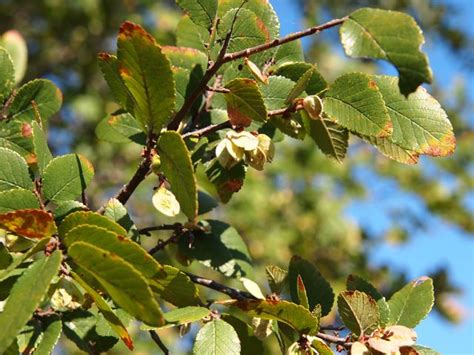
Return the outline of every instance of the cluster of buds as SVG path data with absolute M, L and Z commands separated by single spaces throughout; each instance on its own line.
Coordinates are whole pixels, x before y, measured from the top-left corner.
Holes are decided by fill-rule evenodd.
M 265 162 L 272 162 L 274 155 L 274 145 L 270 138 L 264 134 L 255 135 L 249 132 L 243 131 L 241 132 L 229 131 L 226 136 L 216 147 L 216 155 L 220 164 L 226 169 L 230 169 L 238 163 L 243 160 L 249 165 L 258 170 L 263 170 Z

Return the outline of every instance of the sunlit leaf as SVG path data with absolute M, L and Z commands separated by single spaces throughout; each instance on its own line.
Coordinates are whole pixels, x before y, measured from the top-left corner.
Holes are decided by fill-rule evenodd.
M 0 191 L 6 191 L 19 188 L 30 190 L 34 187 L 28 171 L 28 167 L 26 161 L 17 153 L 9 149 L 4 148 L 0 148 Z
M 176 0 L 177 3 L 190 18 L 193 22 L 208 29 L 212 28 L 217 11 L 217 0 Z
M 15 70 L 13 64 L 12 59 L 9 53 L 6 49 L 0 47 L 0 102 L 3 102 L 10 94 L 13 89 L 15 82 Z
M 194 355 L 219 355 L 223 354 L 230 355 L 236 355 L 240 354 L 241 347 L 240 345 L 240 341 L 237 334 L 231 325 L 220 319 L 215 319 L 202 327 L 197 334 L 193 350 Z
M 40 208 L 38 199 L 32 191 L 19 188 L 16 189 L 0 192 L 0 213 L 10 212 L 10 211 L 26 209 L 36 209 Z
M 346 291 L 339 294 L 337 302 L 338 310 L 344 324 L 356 335 L 370 334 L 378 327 L 380 320 L 380 316 L 379 309 L 375 300 L 365 293 L 358 291 Z
M 48 164 L 53 158 L 50 150 L 49 149 L 47 139 L 45 134 L 43 130 L 39 124 L 34 120 L 31 125 L 33 132 L 33 142 L 37 159 L 37 163 L 39 171 L 41 175 Z
M 43 331 L 40 343 L 38 345 L 34 353 L 38 355 L 47 355 L 52 354 L 53 350 L 58 342 L 62 332 L 62 321 L 57 317 L 50 321 L 44 331 Z
M 37 239 L 48 238 L 57 232 L 56 224 L 51 213 L 37 209 L 24 209 L 0 214 L 0 228 L 7 230 L 16 235 L 31 239 Z
M 127 231 L 119 224 L 107 217 L 91 211 L 78 211 L 68 215 L 61 223 L 58 228 L 60 237 L 64 238 L 67 233 L 74 228 L 83 225 L 89 225 L 101 227 L 107 230 L 115 233 L 119 235 L 127 235 Z
M 9 30 L 3 34 L 0 38 L 0 46 L 6 49 L 10 55 L 14 65 L 15 71 L 15 82 L 16 84 L 20 83 L 24 76 L 26 71 L 28 55 L 27 45 L 25 40 L 19 32 L 15 30 Z M 0 66 L 3 70 L 3 65 Z

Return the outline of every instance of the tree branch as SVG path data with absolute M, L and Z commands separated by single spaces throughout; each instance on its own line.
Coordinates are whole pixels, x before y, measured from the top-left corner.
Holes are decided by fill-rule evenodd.
M 240 301 L 249 299 L 256 300 L 254 296 L 247 292 L 238 290 L 224 285 L 216 282 L 216 281 L 198 276 L 190 273 L 186 272 L 187 276 L 190 277 L 191 281 L 195 283 L 206 287 L 225 294 L 229 296 L 234 299 L 236 299 Z
M 152 330 L 149 331 L 149 332 L 153 340 L 163 352 L 165 355 L 169 355 L 169 351 L 168 349 L 162 341 L 156 331 Z
M 347 16 L 340 19 L 334 19 L 326 23 L 316 26 L 307 29 L 302 31 L 293 33 L 279 39 L 276 39 L 268 43 L 266 43 L 240 51 L 232 53 L 226 54 L 223 59 L 224 63 L 226 63 L 238 59 L 246 57 L 281 45 L 286 43 L 291 42 L 310 35 L 316 34 L 322 31 L 339 25 L 349 18 Z
M 142 235 L 150 235 L 150 232 L 154 231 L 165 230 L 171 230 L 176 231 L 181 229 L 183 224 L 179 223 L 174 223 L 176 224 L 165 224 L 157 226 L 153 226 L 144 228 L 138 230 L 138 233 Z
M 332 335 L 327 334 L 320 332 L 318 332 L 316 336 L 321 339 L 327 342 L 342 346 L 343 347 L 347 349 L 349 349 L 352 345 L 351 341 L 350 343 L 347 338 L 343 338 Z
M 183 134 L 183 139 L 189 137 L 195 137 L 199 138 L 218 131 L 224 129 L 231 128 L 232 126 L 230 122 L 231 121 L 226 121 L 218 124 L 210 125 L 201 129 L 200 129 Z
M 153 148 L 156 143 L 156 137 L 154 134 L 150 134 L 148 139 L 147 144 L 143 152 L 143 158 L 138 167 L 135 173 L 129 181 L 128 183 L 123 186 L 117 193 L 114 197 L 123 204 L 125 204 L 139 185 L 146 177 L 150 171 L 152 156 Z M 98 210 L 98 213 L 103 214 L 105 210 L 105 205 Z

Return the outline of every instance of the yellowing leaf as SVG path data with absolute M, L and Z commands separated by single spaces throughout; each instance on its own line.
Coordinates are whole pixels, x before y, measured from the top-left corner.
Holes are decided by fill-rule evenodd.
M 58 231 L 52 215 L 46 211 L 34 209 L 26 209 L 24 210 L 19 210 L 2 214 L 0 214 L 0 228 L 4 229 L 16 235 L 31 239 L 36 239 L 49 238 Z
M 176 198 L 174 194 L 163 186 L 160 186 L 155 192 L 152 198 L 152 202 L 154 207 L 161 213 L 169 217 L 173 217 L 179 214 L 180 210 L 180 205 Z

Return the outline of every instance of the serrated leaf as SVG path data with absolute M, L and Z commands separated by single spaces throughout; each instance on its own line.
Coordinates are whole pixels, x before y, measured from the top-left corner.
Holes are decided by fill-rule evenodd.
M 227 112 L 232 125 L 248 127 L 253 121 L 261 122 L 265 122 L 267 118 L 267 111 L 260 91 L 255 81 L 250 79 L 234 79 L 225 86 L 225 88 L 231 91 L 225 94 L 225 98 L 227 105 Z
M 275 110 L 287 107 L 288 105 L 286 100 L 294 86 L 295 86 L 295 82 L 285 77 L 281 76 L 270 76 L 267 85 L 260 85 L 260 89 L 262 97 L 266 106 L 268 110 Z
M 63 98 L 61 92 L 51 80 L 41 79 L 37 79 L 31 81 L 20 87 L 8 110 L 8 115 L 10 119 L 19 120 L 23 122 L 30 122 L 35 119 L 37 111 L 42 119 L 46 120 L 48 119 L 58 112 L 61 107 Z
M 0 148 L 0 192 L 20 188 L 29 190 L 33 189 L 33 184 L 28 171 L 28 166 L 25 160 L 17 153 L 9 149 L 4 148 Z
M 101 120 L 97 126 L 95 132 L 98 138 L 107 141 L 114 143 L 124 143 L 133 142 L 142 145 L 146 145 L 146 136 L 143 132 L 137 120 L 135 120 L 131 114 L 127 113 L 114 114 Z
M 314 68 L 310 68 L 298 79 L 288 96 L 286 100 L 287 105 L 288 104 L 290 103 L 304 92 L 309 84 L 309 83 L 313 76 Z
M 25 159 L 28 164 L 36 164 L 36 156 L 34 153 L 34 148 L 32 136 L 32 129 L 30 123 L 12 120 L 6 121 L 0 122 L 0 148 L 6 148 L 14 151 L 21 155 Z
M 209 43 L 210 35 L 207 29 L 197 25 L 187 16 L 183 16 L 177 25 L 176 34 L 177 46 L 182 47 L 193 48 L 201 51 L 206 53 L 209 49 L 207 47 Z
M 171 311 L 164 313 L 164 316 L 166 323 L 163 327 L 172 327 L 201 320 L 201 319 L 210 315 L 210 310 L 206 308 L 202 307 L 192 306 L 187 306 L 189 307 L 177 308 Z
M 346 286 L 347 290 L 352 291 L 357 290 L 365 293 L 372 297 L 377 303 L 379 309 L 381 326 L 384 326 L 388 324 L 390 315 L 390 310 L 387 303 L 385 299 L 377 290 L 374 286 L 367 281 L 355 275 L 348 275 Z
M 88 243 L 79 241 L 74 243 L 69 247 L 68 252 L 69 257 L 83 270 L 99 282 L 115 303 L 136 318 L 152 326 L 159 326 L 163 324 L 164 320 L 161 311 L 145 278 L 131 265 L 116 254 L 94 246 Z
M 43 331 L 41 340 L 33 354 L 42 355 L 47 355 L 52 354 L 55 347 L 59 339 L 62 332 L 62 321 L 58 318 L 50 322 L 47 326 L 45 330 Z
M 265 268 L 268 283 L 272 292 L 277 294 L 281 294 L 284 289 L 287 285 L 287 281 L 288 273 L 287 271 L 277 266 L 271 265 Z
M 199 297 L 199 291 L 196 286 L 185 273 L 176 268 L 169 265 L 163 265 L 165 277 L 157 277 L 150 281 L 153 291 L 165 300 L 178 307 L 193 306 L 201 304 Z
M 288 324 L 290 326 L 301 334 L 313 335 L 317 333 L 319 329 L 319 318 L 314 316 L 309 310 L 302 306 L 288 301 L 266 300 L 245 300 L 243 301 L 230 301 L 232 306 L 236 306 L 251 316 L 266 319 L 274 320 Z
M 306 112 L 300 112 L 303 119 L 304 126 L 307 133 L 313 140 L 321 151 L 328 156 L 340 163 L 343 161 L 347 152 L 349 135 L 347 130 L 338 124 L 323 116 L 319 119 L 311 119 Z
M 185 13 L 189 15 L 190 19 L 196 24 L 205 28 L 210 29 L 213 25 L 214 21 L 217 11 L 217 0 L 176 0 L 177 3 Z
M 194 220 L 197 214 L 198 209 L 196 180 L 189 152 L 182 138 L 178 133 L 172 131 L 168 131 L 161 134 L 158 143 L 158 149 L 160 156 L 162 169 L 171 186 L 171 190 L 177 198 L 183 212 L 190 220 Z
M 19 32 L 15 30 L 9 30 L 3 34 L 0 38 L 0 46 L 6 49 L 10 55 L 15 69 L 15 84 L 20 83 L 23 78 L 25 74 L 27 65 L 28 53 L 26 42 Z
M 69 201 L 61 201 L 56 203 L 56 207 L 54 211 L 54 217 L 57 224 L 59 225 L 64 219 L 66 217 L 70 214 L 81 211 L 87 211 L 88 209 L 89 208 L 80 202 L 72 200 L 67 200 Z
M 133 98 L 124 81 L 120 75 L 119 68 L 119 63 L 117 57 L 108 53 L 103 52 L 98 54 L 98 58 L 99 66 L 115 100 L 121 105 L 123 109 L 127 110 L 128 112 L 133 113 L 135 103 Z
M 44 257 L 34 262 L 20 277 L 16 282 L 11 291 L 2 313 L 0 313 L 0 329 L 3 329 L 0 333 L 0 353 L 4 353 L 19 333 L 22 327 L 27 323 L 45 295 L 51 282 L 58 272 L 62 257 L 61 253 L 58 249 L 49 257 Z
M 312 70 L 313 73 L 307 84 L 305 88 L 305 92 L 309 95 L 317 95 L 327 89 L 327 82 L 319 72 L 314 65 L 304 62 L 295 62 L 293 63 L 288 63 L 279 67 L 272 75 L 282 76 L 287 78 L 291 80 L 296 83 L 308 70 Z
M 77 273 L 71 272 L 72 278 L 91 296 L 95 303 L 97 307 L 104 317 L 110 326 L 117 334 L 128 348 L 133 351 L 133 342 L 126 328 L 121 321 L 113 311 L 105 300 L 101 297 L 99 293 L 97 292 L 81 278 Z
M 424 319 L 432 309 L 434 302 L 434 297 L 433 282 L 430 278 L 423 277 L 411 282 L 393 295 L 388 302 L 390 310 L 390 324 L 395 325 L 401 325 L 411 328 L 416 327 L 420 321 Z
M 193 354 L 198 355 L 219 355 L 223 354 L 230 355 L 236 355 L 240 354 L 241 347 L 240 346 L 240 341 L 236 332 L 231 325 L 220 319 L 215 319 L 202 327 L 197 334 L 193 350 Z
M 316 305 L 320 304 L 322 308 L 322 316 L 327 315 L 331 310 L 334 300 L 334 294 L 331 287 L 312 263 L 297 256 L 293 256 L 290 262 L 288 272 L 288 281 L 290 289 L 291 297 L 294 302 L 299 302 L 297 290 L 297 277 L 300 275 L 305 285 L 310 309 L 313 309 Z
M 273 59 L 274 63 L 274 67 L 278 68 L 286 64 L 298 62 L 304 62 L 304 54 L 302 46 L 301 41 L 292 41 L 279 46 L 275 54 Z
M 114 221 L 107 217 L 95 212 L 89 211 L 78 211 L 70 214 L 63 220 L 58 229 L 60 237 L 64 238 L 69 231 L 76 227 L 83 225 L 90 225 L 94 226 L 101 227 L 107 230 L 115 233 L 119 235 L 126 235 L 127 231 L 120 225 Z
M 380 320 L 379 310 L 377 304 L 373 298 L 363 292 L 357 291 L 344 291 L 339 294 L 337 302 L 338 311 L 345 325 L 357 336 L 366 334 L 370 334 L 378 327 Z
M 359 135 L 359 137 L 376 147 L 383 155 L 400 163 L 412 165 L 413 164 L 417 164 L 419 159 L 419 154 L 413 151 L 408 150 L 403 148 L 391 140 L 391 137 L 385 137 L 381 138 L 377 137 L 372 137 Z
M 301 305 L 306 308 L 309 309 L 309 306 L 308 299 L 305 286 L 303 281 L 300 275 L 298 275 L 297 280 L 297 295 L 300 305 Z
M 185 238 L 181 238 L 179 242 L 179 249 L 182 253 L 223 274 L 228 277 L 238 278 L 251 275 L 253 271 L 252 269 L 251 260 L 247 247 L 238 232 L 231 226 L 223 222 L 215 220 L 208 220 L 209 228 L 209 232 L 195 232 L 193 242 L 191 246 Z
M 378 9 L 364 8 L 353 12 L 340 28 L 341 41 L 348 56 L 355 57 L 382 59 L 389 61 L 397 68 L 400 76 L 399 90 L 405 95 L 415 91 L 421 83 L 431 83 L 432 75 L 426 55 L 419 50 L 424 41 L 422 32 L 412 17 L 403 13 Z
M 9 96 L 13 89 L 15 82 L 15 71 L 12 59 L 9 53 L 6 49 L 0 47 L 0 104 Z
M 0 192 L 0 213 L 11 212 L 9 211 L 28 209 L 39 209 L 39 202 L 36 196 L 32 191 L 19 188 L 16 189 Z
M 222 314 L 221 318 L 232 326 L 237 333 L 241 343 L 241 354 L 263 354 L 264 352 L 263 344 L 254 334 L 252 327 L 245 322 L 239 319 L 234 316 L 226 314 Z
M 47 138 L 44 132 L 40 126 L 35 120 L 31 124 L 33 132 L 33 143 L 37 159 L 37 166 L 41 175 L 44 171 L 44 170 L 49 163 L 53 158 L 48 146 Z
M 138 25 L 127 21 L 121 25 L 118 38 L 118 63 L 120 75 L 134 99 L 133 115 L 141 124 L 144 132 L 159 132 L 168 122 L 174 109 L 175 95 L 175 86 L 169 61 L 163 53 L 153 37 Z
M 445 156 L 454 153 L 456 139 L 455 138 L 452 125 L 448 118 L 446 113 L 435 99 L 422 87 L 419 88 L 407 98 L 398 92 L 398 78 L 389 76 L 373 76 L 373 79 L 376 83 L 382 95 L 393 125 L 393 132 L 389 139 L 395 144 L 411 152 L 433 156 Z
M 57 228 L 52 215 L 48 212 L 37 209 L 24 209 L 0 214 L 0 228 L 22 237 L 30 239 L 37 239 L 50 238 L 53 234 L 57 233 Z
M 90 162 L 85 157 L 75 154 L 69 154 L 57 157 L 50 161 L 44 171 L 42 183 L 44 197 L 49 200 L 58 201 L 72 200 L 81 195 L 93 178 L 94 173 L 94 169 Z
M 126 208 L 121 202 L 114 198 L 111 198 L 107 203 L 105 207 L 104 214 L 107 217 L 116 222 L 126 230 L 128 234 L 133 240 L 138 241 L 139 237 L 138 229 L 132 220 Z
M 359 134 L 380 137 L 385 137 L 390 135 L 393 130 L 392 126 L 383 97 L 375 81 L 368 75 L 361 73 L 349 73 L 338 78 L 329 88 L 324 99 L 324 111 L 330 119 L 344 127 Z

